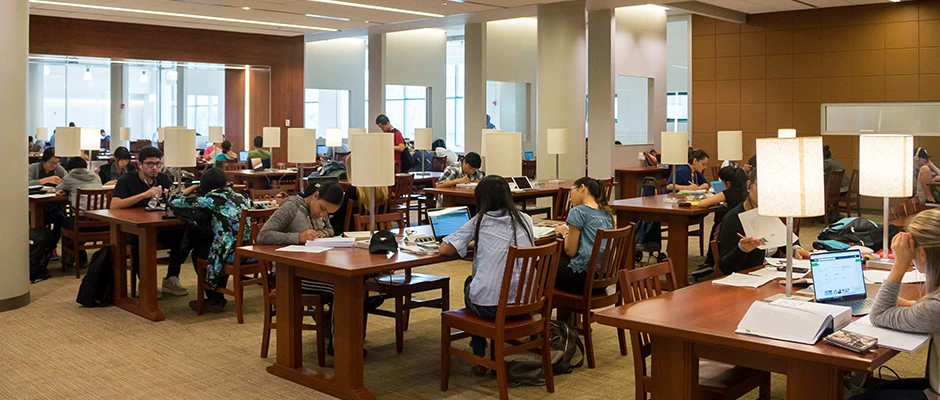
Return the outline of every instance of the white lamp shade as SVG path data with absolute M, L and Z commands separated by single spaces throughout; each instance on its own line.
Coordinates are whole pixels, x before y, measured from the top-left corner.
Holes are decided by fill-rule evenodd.
M 415 142 L 414 140 L 416 150 L 431 150 L 432 138 L 432 128 L 416 128 L 414 132 L 415 132 Z
M 224 140 L 223 127 L 219 126 L 209 126 L 209 141 L 213 143 L 220 143 Z
M 166 134 L 164 144 L 164 164 L 168 167 L 196 167 L 196 160 L 194 156 L 194 151 L 196 148 L 196 135 L 195 130 L 172 128 L 165 129 Z
M 119 130 L 119 140 L 122 141 L 126 141 L 130 140 L 130 128 L 128 127 L 121 127 Z
M 511 177 L 522 176 L 522 136 L 520 132 L 491 132 L 484 136 L 488 136 L 484 150 L 487 155 L 486 171 L 488 175 L 497 175 L 505 177 Z
M 662 153 L 661 163 L 672 165 L 688 164 L 689 132 L 661 132 Z
M 158 130 L 158 142 L 163 142 L 165 141 L 166 131 L 167 128 L 164 127 L 160 127 L 156 130 Z
M 368 133 L 366 129 L 367 128 L 349 128 L 348 130 L 348 134 L 361 134 Z
M 913 136 L 907 135 L 860 135 L 859 140 L 859 193 L 866 196 L 883 197 L 911 197 L 913 190 L 913 168 L 911 156 L 914 152 Z
M 487 137 L 489 133 L 493 133 L 504 132 L 504 130 L 498 129 L 482 129 L 481 148 L 481 157 L 487 157 L 486 151 L 487 147 Z
M 557 128 L 555 129 L 547 129 L 547 154 L 557 155 L 562 154 L 566 154 L 568 151 L 568 129 L 564 128 Z
M 338 147 L 342 146 L 342 130 L 338 128 L 327 128 L 325 135 L 325 145 L 329 147 Z
M 756 144 L 756 153 L 762 167 L 757 168 L 759 214 L 764 216 L 787 217 L 810 217 L 823 215 L 825 211 L 825 197 L 822 146 L 822 137 L 802 137 L 787 139 L 757 139 Z
M 311 163 L 316 162 L 318 158 L 316 152 L 316 129 L 294 128 L 288 128 L 288 162 L 295 163 Z
M 393 134 L 383 133 L 370 134 L 366 133 L 355 133 L 349 135 L 350 149 L 354 155 L 351 161 L 352 170 L 357 171 L 352 175 L 351 184 L 358 187 L 380 187 L 391 186 L 395 184 L 394 138 Z
M 80 127 L 81 133 L 81 150 L 99 150 L 101 146 L 100 128 L 96 127 Z
M 718 131 L 718 160 L 743 160 L 742 147 L 743 141 L 743 135 L 742 131 Z
M 794 129 L 778 129 L 778 138 L 796 138 L 796 130 Z
M 262 132 L 264 147 L 273 148 L 280 148 L 281 127 L 264 127 Z
M 81 128 L 75 127 L 58 127 L 55 132 L 56 136 L 55 156 L 62 157 L 81 156 L 81 139 L 82 133 Z
M 37 129 L 35 137 L 36 140 L 46 140 L 48 134 L 47 132 L 47 128 L 41 127 Z

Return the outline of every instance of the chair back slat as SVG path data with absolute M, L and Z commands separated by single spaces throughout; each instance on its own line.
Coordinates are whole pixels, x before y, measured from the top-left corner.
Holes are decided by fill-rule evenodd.
M 590 292 L 595 289 L 604 288 L 617 283 L 618 271 L 622 269 L 632 269 L 635 247 L 635 224 L 631 222 L 628 226 L 617 229 L 605 230 L 599 229 L 596 234 L 593 248 L 587 271 L 587 277 L 585 281 L 585 295 L 590 297 Z
M 851 198 L 855 198 L 859 196 L 859 184 L 860 186 L 859 170 L 854 168 L 851 176 L 850 185 L 846 197 Z
M 113 192 L 113 188 L 76 188 L 76 207 L 81 211 L 86 211 L 106 209 L 110 208 L 110 203 Z
M 447 156 L 432 156 L 431 160 L 431 164 L 430 171 L 433 172 L 444 172 L 447 162 Z
M 263 201 L 276 200 L 278 195 L 287 192 L 288 196 L 291 192 L 281 189 L 249 189 L 249 196 L 252 201 Z
M 242 210 L 239 220 L 238 231 L 236 238 L 236 248 L 244 246 L 252 245 L 256 242 L 257 236 L 263 226 L 270 218 L 276 210 L 274 207 L 269 209 L 250 209 Z M 246 229 L 249 229 L 249 236 L 247 241 L 243 240 Z
M 889 220 L 893 220 L 903 218 L 908 215 L 909 215 L 908 210 L 910 206 L 907 204 L 901 204 L 890 208 L 889 213 Z
M 549 318 L 552 291 L 561 253 L 562 243 L 559 239 L 544 246 L 521 248 L 514 246 L 509 247 L 500 293 L 500 299 L 496 317 L 498 330 L 502 328 L 507 317 L 534 313 L 539 312 L 543 318 Z M 510 291 L 515 271 L 520 271 L 515 294 L 510 300 Z M 515 267 L 517 260 L 520 265 Z
M 612 201 L 612 196 L 614 184 L 614 178 L 608 178 L 606 179 L 600 179 L 598 180 L 602 185 L 604 193 L 608 201 Z
M 414 188 L 414 177 L 410 174 L 396 174 L 395 179 L 395 185 L 392 189 L 390 195 L 391 198 L 400 199 L 410 198 L 410 196 L 413 192 Z
M 831 170 L 828 175 L 826 185 L 826 194 L 827 206 L 835 203 L 838 199 L 840 192 L 845 171 L 843 170 Z
M 376 230 L 393 230 L 396 223 L 401 231 L 406 227 L 403 212 L 397 211 L 381 214 L 377 214 L 375 217 Z M 355 215 L 356 230 L 361 231 L 365 231 L 369 230 L 370 216 L 366 213 Z
M 557 221 L 562 221 L 566 220 L 571 207 L 570 200 L 570 188 L 564 187 L 559 188 L 559 192 L 554 205 L 554 214 L 553 219 Z
M 537 166 L 536 160 L 522 160 L 522 175 L 534 180 L 535 179 Z

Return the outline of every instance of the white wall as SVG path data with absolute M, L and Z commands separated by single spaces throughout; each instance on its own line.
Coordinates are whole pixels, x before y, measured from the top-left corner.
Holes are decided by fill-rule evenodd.
M 385 39 L 385 85 L 399 85 L 422 86 L 431 88 L 430 110 L 430 125 L 433 131 L 434 139 L 446 137 L 446 31 L 442 29 L 421 29 L 408 31 L 388 33 Z M 391 121 L 393 125 L 397 122 Z
M 654 79 L 653 100 L 649 108 L 649 143 L 659 147 L 659 133 L 666 128 L 667 55 L 666 36 L 667 15 L 665 8 L 649 5 L 617 8 L 615 14 L 616 24 L 615 47 L 616 75 L 642 76 Z M 635 155 L 628 160 L 614 158 L 614 163 L 632 166 L 636 165 Z
M 364 106 L 366 91 L 364 75 L 366 69 L 365 48 L 366 44 L 364 40 L 353 38 L 346 38 L 305 43 L 304 88 L 311 89 L 349 90 L 349 127 L 363 128 L 366 119 Z

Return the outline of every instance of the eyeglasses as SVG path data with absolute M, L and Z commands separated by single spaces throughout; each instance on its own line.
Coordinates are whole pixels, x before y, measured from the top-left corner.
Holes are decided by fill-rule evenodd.
M 162 167 L 163 163 L 161 162 L 144 162 L 143 165 L 149 168 L 158 168 Z

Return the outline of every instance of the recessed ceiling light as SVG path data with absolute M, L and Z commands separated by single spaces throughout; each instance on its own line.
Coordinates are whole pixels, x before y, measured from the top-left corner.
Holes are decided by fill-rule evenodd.
M 901 0 L 888 0 L 891 2 L 897 3 L 901 2 Z
M 308 1 L 329 4 L 362 8 L 369 9 L 392 12 L 402 13 L 416 15 L 439 18 L 444 17 L 444 15 L 402 9 L 372 5 L 333 0 L 306 0 Z
M 249 7 L 242 7 L 242 10 L 247 10 L 245 11 L 250 10 L 252 9 Z
M 297 25 L 263 21 L 229 18 L 202 15 L 188 14 L 170 12 L 114 7 L 86 4 L 82 4 L 41 0 L 29 0 L 30 3 L 56 6 L 82 8 L 87 9 L 132 13 L 165 16 L 196 19 L 247 24 L 299 29 L 304 30 L 338 31 L 335 29 L 311 26 Z
M 320 15 L 316 14 L 305 14 L 305 16 L 314 18 L 318 18 L 334 20 L 345 21 L 350 21 L 350 19 L 348 18 L 337 17 Z

